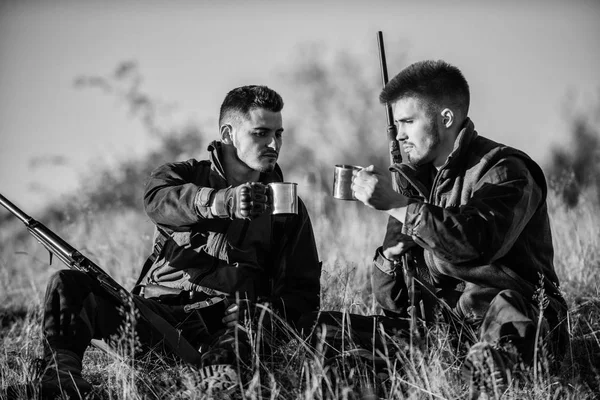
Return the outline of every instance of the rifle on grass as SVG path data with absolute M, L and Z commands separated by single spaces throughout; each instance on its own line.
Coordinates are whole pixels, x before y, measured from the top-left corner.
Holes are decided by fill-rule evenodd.
M 400 264 L 408 291 L 408 295 L 410 304 L 410 311 L 411 331 L 418 333 L 417 324 L 416 326 L 418 314 L 425 320 L 428 311 L 424 309 L 424 303 L 422 298 L 420 289 L 415 284 L 415 278 L 417 275 L 416 265 L 413 261 L 409 251 L 402 255 Z M 391 104 L 387 103 L 385 105 L 387 125 L 387 137 L 389 145 L 390 161 L 392 165 L 402 163 L 402 157 L 397 138 L 397 129 L 394 121 L 392 108 Z M 383 36 L 382 31 L 378 31 L 377 37 L 379 53 L 380 65 L 383 88 L 388 82 L 388 75 Z M 392 171 L 392 179 L 394 190 L 399 191 L 397 179 Z
M 148 308 L 138 297 L 133 295 L 120 285 L 109 275 L 97 265 L 45 226 L 23 212 L 0 193 L 0 204 L 25 224 L 30 234 L 36 238 L 50 253 L 50 265 L 53 256 L 57 257 L 69 268 L 83 272 L 96 281 L 105 293 L 113 299 L 116 303 L 124 306 L 135 305 L 139 311 L 141 317 L 147 321 L 165 341 L 171 350 L 189 364 L 200 364 L 200 354 L 180 334 L 177 330 L 161 317 Z

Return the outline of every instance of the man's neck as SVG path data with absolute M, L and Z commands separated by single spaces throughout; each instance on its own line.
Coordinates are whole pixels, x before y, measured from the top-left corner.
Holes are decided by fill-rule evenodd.
M 455 148 L 457 138 L 462 130 L 462 128 L 449 131 L 443 136 L 443 141 L 439 145 L 439 154 L 438 158 L 433 161 L 434 168 L 439 171 L 442 166 L 447 162 L 448 158 Z
M 259 182 L 260 172 L 252 169 L 240 162 L 236 155 L 231 152 L 224 149 L 223 154 L 223 166 L 227 183 L 232 186 L 237 186 L 243 183 L 250 182 Z

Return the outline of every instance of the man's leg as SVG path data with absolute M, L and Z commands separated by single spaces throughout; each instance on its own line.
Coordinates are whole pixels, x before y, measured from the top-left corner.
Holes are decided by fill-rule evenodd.
M 381 367 L 385 367 L 385 361 L 378 356 L 378 352 L 394 351 L 386 346 L 391 344 L 387 341 L 388 336 L 408 338 L 410 322 L 405 318 L 397 318 L 378 315 L 368 316 L 332 311 L 322 311 L 304 315 L 298 324 L 298 328 L 304 337 L 307 337 L 312 347 L 321 349 L 325 358 L 333 360 L 346 353 L 354 353 L 364 358 L 368 358 L 374 362 L 381 362 Z M 379 330 L 382 326 L 384 333 Z
M 493 391 L 497 394 L 505 390 L 519 366 L 530 366 L 537 361 L 535 358 L 536 350 L 540 356 L 542 350 L 547 351 L 543 355 L 556 356 L 557 344 L 563 334 L 564 324 L 560 324 L 552 332 L 545 316 L 540 316 L 540 311 L 535 305 L 518 292 L 511 290 L 503 290 L 494 297 L 482 319 L 480 327 L 480 341 L 472 346 L 465 361 L 465 366 L 472 382 L 472 395 L 481 390 Z M 554 320 L 555 315 L 554 302 L 552 299 L 545 314 Z
M 549 328 L 547 320 L 539 317 L 539 310 L 529 302 L 518 292 L 511 290 L 504 290 L 497 295 L 490 304 L 489 308 L 483 319 L 480 330 L 480 338 L 482 342 L 489 343 L 497 347 L 503 348 L 507 347 L 515 350 L 527 365 L 532 364 L 535 349 L 536 339 L 540 344 L 547 339 Z
M 61 270 L 52 276 L 48 284 L 44 304 L 43 332 L 44 336 L 44 357 L 49 365 L 42 378 L 42 390 L 49 394 L 66 390 L 73 394 L 89 391 L 91 387 L 81 376 L 82 367 L 81 362 L 85 351 L 92 339 L 103 339 L 110 345 L 115 345 L 114 340 L 119 340 L 123 332 L 119 331 L 129 311 L 125 307 L 108 296 L 96 281 L 80 271 L 70 270 Z M 185 311 L 183 306 L 178 304 L 171 305 L 152 299 L 146 299 L 136 296 L 138 301 L 143 303 L 147 308 L 172 326 L 177 328 L 188 342 L 197 349 L 208 337 L 207 327 L 199 313 Z M 163 339 L 163 335 L 145 320 L 132 318 L 131 322 L 135 324 L 135 332 L 142 351 L 150 350 L 162 354 L 173 354 Z
M 44 339 L 44 358 L 46 362 L 46 368 L 41 380 L 42 394 L 47 395 L 64 392 L 77 396 L 91 390 L 91 385 L 81 377 L 83 353 L 93 338 L 102 338 L 116 332 L 122 320 L 115 304 L 103 296 L 100 286 L 92 279 L 84 273 L 73 270 L 62 270 L 52 275 L 48 284 L 44 302 L 43 331 Z

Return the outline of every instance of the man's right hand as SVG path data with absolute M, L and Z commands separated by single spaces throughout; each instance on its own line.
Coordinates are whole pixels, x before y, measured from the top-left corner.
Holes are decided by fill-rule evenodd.
M 408 204 L 408 199 L 399 193 L 394 191 L 391 179 L 389 173 L 384 173 L 371 165 L 360 170 L 353 171 L 352 190 L 356 199 L 360 201 L 369 207 L 379 210 L 384 211 L 405 206 Z
M 255 182 L 248 182 L 235 187 L 231 187 L 226 189 L 218 190 L 214 197 L 211 209 L 214 215 L 222 218 L 239 219 L 252 219 L 257 217 L 268 210 L 270 207 L 267 194 L 267 186 L 261 183 Z

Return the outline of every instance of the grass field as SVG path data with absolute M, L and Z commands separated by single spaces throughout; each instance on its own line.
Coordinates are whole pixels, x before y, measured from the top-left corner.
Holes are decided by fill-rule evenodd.
M 427 333 L 428 347 L 416 346 L 409 348 L 402 342 L 390 340 L 387 362 L 394 372 L 385 378 L 373 376 L 370 365 L 351 355 L 347 355 L 345 367 L 334 372 L 324 365 L 322 357 L 305 346 L 293 335 L 288 343 L 284 343 L 267 359 L 255 358 L 249 384 L 233 397 L 252 399 L 330 399 L 379 398 L 398 398 L 421 399 L 466 399 L 466 385 L 461 379 L 458 359 L 453 355 L 444 326 Z M 569 327 L 572 341 L 561 370 L 552 375 L 530 372 L 503 395 L 507 399 L 595 399 L 600 388 L 600 298 L 598 293 L 600 246 L 600 208 L 592 195 L 586 196 L 576 209 L 567 209 L 554 194 L 549 199 L 555 244 L 555 263 L 570 310 Z M 322 309 L 365 314 L 377 313 L 369 288 L 369 273 L 373 251 L 382 241 L 386 219 L 383 215 L 352 202 L 336 201 L 322 191 L 301 184 L 301 194 L 310 212 L 323 265 L 322 284 Z M 4 220 L 0 233 L 0 387 L 24 383 L 35 377 L 35 360 L 41 356 L 41 305 L 48 277 L 63 266 L 57 261 L 48 267 L 48 256 L 44 249 L 25 233 L 24 227 L 17 221 Z M 84 209 L 59 226 L 47 225 L 103 268 L 125 287 L 131 287 L 150 248 L 152 225 L 144 213 L 117 209 L 95 213 Z M 84 359 L 84 375 L 96 388 L 96 397 L 103 399 L 195 399 L 215 397 L 197 389 L 198 373 L 184 365 L 173 365 L 159 360 L 134 362 L 128 357 L 134 345 L 125 333 L 116 355 L 110 355 L 92 347 Z M 1 390 L 0 398 L 6 398 L 6 392 Z M 24 392 L 19 398 L 27 399 Z

